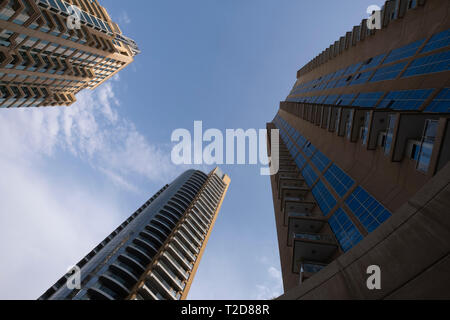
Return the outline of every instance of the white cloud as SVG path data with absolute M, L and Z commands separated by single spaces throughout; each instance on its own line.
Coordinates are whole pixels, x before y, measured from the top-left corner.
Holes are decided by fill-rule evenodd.
M 255 299 L 260 300 L 268 300 L 273 299 L 279 297 L 282 293 L 282 278 L 280 270 L 275 267 L 271 266 L 267 269 L 268 279 L 261 284 L 256 285 L 256 292 Z
M 97 188 L 103 185 L 114 185 L 126 191 L 137 192 L 139 188 L 129 181 L 154 181 L 157 185 L 165 183 L 181 169 L 173 167 L 163 147 L 153 145 L 141 134 L 133 123 L 121 116 L 117 109 L 119 102 L 113 93 L 118 79 L 107 82 L 94 91 L 83 91 L 77 96 L 78 101 L 70 107 L 15 109 L 0 109 L 0 262 L 0 299 L 35 299 L 53 284 L 68 268 L 79 260 L 101 241 L 132 212 L 122 210 L 123 206 L 116 194 L 123 193 L 114 188 Z M 92 178 L 98 186 L 93 186 L 77 173 L 60 173 L 59 169 L 73 166 L 83 174 L 90 175 L 97 172 L 105 177 L 105 182 Z
M 131 20 L 128 15 L 126 11 L 122 11 L 118 19 L 120 25 L 121 24 L 130 24 L 131 22 Z
M 168 177 L 172 178 L 182 168 L 174 168 L 170 160 L 168 148 L 150 144 L 144 136 L 138 131 L 133 123 L 121 117 L 115 109 L 119 102 L 114 93 L 114 87 L 118 81 L 117 77 L 104 84 L 94 91 L 84 90 L 77 97 L 78 101 L 70 107 L 38 108 L 7 110 L 0 110 L 0 144 L 2 157 L 31 160 L 37 157 L 52 156 L 55 150 L 64 150 L 98 168 L 116 183 L 118 182 L 127 189 L 133 189 L 129 181 L 137 175 L 153 181 L 166 182 Z

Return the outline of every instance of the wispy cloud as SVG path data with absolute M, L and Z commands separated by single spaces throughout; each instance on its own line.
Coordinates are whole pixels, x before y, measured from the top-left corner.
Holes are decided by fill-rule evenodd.
M 121 24 L 130 24 L 131 22 L 131 20 L 128 15 L 126 11 L 122 11 L 118 18 L 118 22 Z
M 170 160 L 170 151 L 168 146 L 153 145 L 138 131 L 133 123 L 125 118 L 119 116 L 116 107 L 120 104 L 114 93 L 114 88 L 118 79 L 106 83 L 94 91 L 83 91 L 77 97 L 78 101 L 72 106 L 68 108 L 61 107 L 7 110 L 0 110 L 0 138 L 1 156 L 16 159 L 33 160 L 37 157 L 52 156 L 56 150 L 63 150 L 99 169 L 116 183 L 130 190 L 136 189 L 130 181 L 138 176 L 153 181 L 161 182 L 174 177 L 174 172 L 178 172 L 181 168 L 174 168 Z
M 256 290 L 255 299 L 260 300 L 266 300 L 273 299 L 279 297 L 282 293 L 282 278 L 281 271 L 277 268 L 271 265 L 267 270 L 268 277 L 260 284 L 256 285 Z
M 140 189 L 134 183 L 145 182 L 166 183 L 182 168 L 175 168 L 170 161 L 170 152 L 165 150 L 166 146 L 153 145 L 136 127 L 131 121 L 120 115 L 119 108 L 120 103 L 114 93 L 118 77 L 94 91 L 84 91 L 77 96 L 78 101 L 70 107 L 40 108 L 0 110 L 0 261 L 0 299 L 35 299 L 57 280 L 65 271 L 93 248 L 132 212 L 122 209 L 124 205 L 115 195 L 124 191 L 136 193 Z M 76 173 L 60 173 L 66 168 L 72 168 L 72 164 L 83 175 L 99 174 L 88 181 Z

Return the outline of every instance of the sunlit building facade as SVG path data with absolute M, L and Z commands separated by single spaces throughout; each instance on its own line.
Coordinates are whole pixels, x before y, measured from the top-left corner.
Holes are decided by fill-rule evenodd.
M 52 106 L 68 106 L 76 101 L 75 95 L 84 88 L 94 89 L 133 61 L 133 57 L 140 52 L 134 40 L 123 35 L 118 25 L 112 21 L 107 12 L 96 0 L 1 0 L 0 5 L 0 108 Z
M 449 126 L 450 92 L 450 2 L 437 0 L 417 1 L 395 0 L 386 2 L 380 13 L 381 29 L 368 28 L 367 19 L 355 27 L 297 72 L 297 80 L 287 99 L 281 103 L 277 115 L 267 128 L 280 130 L 280 171 L 271 178 L 284 288 L 286 299 L 377 299 L 449 297 L 450 266 L 449 195 L 450 169 L 450 130 Z M 379 266 L 382 272 L 382 290 L 369 290 L 366 283 L 367 268 L 372 265 Z
M 70 286 L 74 273 L 68 272 L 38 299 L 43 300 L 181 300 L 186 298 L 229 185 L 231 179 L 217 168 L 207 175 L 201 171 L 189 170 L 182 174 L 170 184 L 165 186 L 134 213 L 76 265 L 79 270 L 80 287 L 74 289 Z

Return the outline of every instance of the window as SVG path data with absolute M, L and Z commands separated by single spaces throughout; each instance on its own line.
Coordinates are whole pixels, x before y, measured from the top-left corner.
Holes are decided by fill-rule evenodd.
M 363 71 L 377 66 L 382 60 L 385 56 L 385 54 L 382 54 L 375 57 L 368 59 L 361 67 L 359 71 Z
M 356 95 L 357 94 L 344 94 L 342 95 L 341 95 L 336 105 L 340 105 L 347 106 L 351 105 L 351 103 Z
M 328 215 L 328 214 L 336 205 L 336 200 L 330 192 L 326 187 L 324 183 L 320 180 L 318 182 L 312 190 L 312 192 L 324 216 Z
M 426 123 L 418 157 L 417 169 L 423 172 L 427 172 L 429 168 L 433 149 L 437 131 L 438 125 L 438 120 L 426 120 Z
M 323 172 L 328 165 L 329 165 L 330 161 L 323 153 L 318 150 L 317 151 L 312 158 L 312 162 L 320 172 Z
M 448 29 L 433 36 L 428 42 L 422 50 L 422 53 L 430 52 L 431 51 L 448 46 L 449 46 L 450 42 L 450 29 Z
M 359 231 L 342 208 L 339 208 L 333 216 L 329 219 L 329 223 L 331 228 L 335 235 L 343 251 L 346 252 L 358 243 L 364 238 Z
M 325 178 L 333 188 L 340 197 L 344 197 L 347 192 L 354 184 L 354 180 L 349 177 L 344 171 L 340 169 L 337 165 L 333 164 L 325 173 L 324 176 Z
M 450 88 L 443 88 L 439 93 L 426 109 L 425 111 L 428 112 L 450 113 Z
M 309 187 L 312 187 L 317 180 L 318 178 L 317 174 L 315 172 L 309 164 L 307 164 L 304 169 L 303 168 L 302 174 L 305 180 Z
M 338 98 L 340 96 L 338 95 L 330 95 L 324 102 L 324 104 L 334 104 Z
M 300 152 L 297 156 L 297 158 L 295 158 L 295 162 L 297 166 L 299 169 L 300 170 L 302 169 L 306 162 L 306 160 Z
M 385 92 L 371 92 L 367 93 L 360 93 L 358 97 L 356 98 L 352 104 L 352 106 L 363 107 L 375 107 L 376 103 L 377 103 L 384 93 Z
M 414 76 L 418 75 L 427 74 L 446 71 L 450 70 L 450 51 L 446 51 L 427 56 L 414 60 L 402 76 L 402 78 Z
M 361 187 L 359 186 L 347 199 L 345 203 L 355 215 L 369 233 L 372 232 L 388 219 L 392 214 L 382 205 Z
M 368 135 L 368 131 L 370 120 L 370 112 L 367 112 L 365 113 L 364 124 L 361 130 L 361 134 L 362 144 L 365 145 L 367 144 Z
M 392 50 L 391 52 L 386 58 L 383 63 L 384 64 L 407 58 L 413 56 L 417 51 L 419 47 L 423 44 L 425 40 L 423 39 L 409 44 L 400 48 Z
M 433 89 L 421 89 L 417 90 L 393 91 L 388 93 L 384 99 L 380 103 L 377 108 L 381 109 L 406 110 L 418 110 L 429 96 L 432 93 Z
M 312 142 L 307 142 L 303 149 L 304 152 L 308 158 L 311 158 L 314 153 L 316 150 L 316 148 L 310 143 Z
M 388 126 L 386 134 L 385 144 L 384 145 L 385 153 L 387 156 L 390 152 L 392 144 L 395 126 L 397 118 L 397 115 L 395 114 L 390 114 L 388 118 Z
M 407 62 L 402 62 L 396 64 L 381 68 L 378 69 L 375 73 L 370 82 L 375 82 L 389 80 L 395 79 L 405 67 L 407 64 Z

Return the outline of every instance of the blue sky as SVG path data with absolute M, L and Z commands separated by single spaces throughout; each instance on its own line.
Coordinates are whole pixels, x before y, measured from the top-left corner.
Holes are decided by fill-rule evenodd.
M 170 161 L 171 132 L 179 127 L 193 131 L 194 120 L 202 120 L 204 129 L 262 129 L 276 114 L 280 101 L 286 97 L 295 80 L 296 71 L 365 17 L 367 7 L 372 4 L 382 5 L 382 1 L 369 0 L 311 1 L 277 0 L 246 0 L 138 1 L 102 0 L 102 4 L 125 33 L 136 40 L 142 51 L 133 64 L 94 91 L 85 91 L 77 96 L 78 102 L 69 108 L 56 108 L 21 110 L 0 110 L 0 193 L 2 197 L 0 206 L 0 299 L 35 299 L 57 280 L 71 265 L 77 262 L 164 184 L 187 168 L 174 166 Z M 189 299 L 269 299 L 282 293 L 278 251 L 269 177 L 259 176 L 259 166 L 244 165 L 220 166 L 231 178 L 232 182 L 189 295 Z M 208 172 L 212 167 L 201 166 Z

